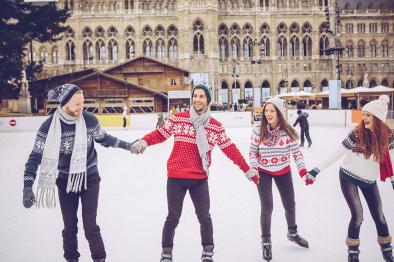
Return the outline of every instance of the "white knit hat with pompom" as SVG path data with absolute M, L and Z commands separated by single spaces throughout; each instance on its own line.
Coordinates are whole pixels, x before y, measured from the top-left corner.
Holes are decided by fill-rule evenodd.
M 377 100 L 374 100 L 364 105 L 362 109 L 363 112 L 367 112 L 373 115 L 377 118 L 384 122 L 386 121 L 386 119 L 388 112 L 388 105 L 390 101 L 390 100 L 389 96 L 385 95 L 381 95 Z

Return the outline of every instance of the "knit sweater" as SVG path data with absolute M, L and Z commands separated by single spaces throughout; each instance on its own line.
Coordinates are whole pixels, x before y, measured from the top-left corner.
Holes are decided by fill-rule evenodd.
M 307 172 L 304 161 L 303 155 L 301 152 L 297 141 L 291 141 L 290 137 L 284 130 L 280 129 L 280 133 L 273 145 L 269 145 L 264 141 L 260 144 L 260 126 L 256 126 L 252 131 L 250 149 L 249 154 L 251 166 L 261 171 L 273 176 L 277 176 L 285 174 L 290 171 L 291 155 L 293 156 L 300 176 L 304 176 Z
M 101 128 L 97 119 L 93 114 L 83 111 L 83 115 L 86 123 L 87 135 L 87 175 L 98 174 L 97 165 L 97 153 L 94 147 L 94 141 L 97 142 L 106 147 L 110 147 L 121 148 L 129 151 L 131 147 L 130 143 L 120 140 L 108 134 Z M 32 152 L 30 154 L 27 163 L 25 164 L 24 179 L 24 187 L 31 187 L 35 180 L 38 167 L 41 162 L 45 145 L 46 138 L 50 127 L 53 116 L 51 116 L 42 124 L 37 133 Z M 70 163 L 75 137 L 75 124 L 68 125 L 61 120 L 61 141 L 58 168 L 59 172 L 57 176 L 67 178 L 68 176 Z
M 174 137 L 174 145 L 167 163 L 167 174 L 169 178 L 203 179 L 207 178 L 207 174 L 203 169 L 201 160 L 196 142 L 196 131 L 190 120 L 190 116 L 189 112 L 182 112 L 176 114 L 167 120 L 166 124 L 143 137 L 149 146 L 163 142 L 173 135 Z M 235 163 L 244 172 L 248 171 L 249 167 L 245 160 L 235 145 L 226 134 L 222 124 L 212 117 L 211 117 L 205 128 L 209 146 L 208 157 L 208 167 L 211 163 L 211 152 L 216 144 L 225 155 Z
M 340 173 L 339 171 L 340 178 L 353 183 L 361 187 L 369 187 L 376 183 L 376 180 L 380 173 L 380 165 L 378 162 L 374 161 L 372 155 L 369 159 L 365 159 L 364 155 L 356 150 L 356 137 L 354 132 L 352 130 L 346 137 L 338 148 L 334 151 L 322 162 L 316 166 L 320 171 L 322 171 L 336 162 L 340 159 L 343 158 L 343 159 L 340 165 Z M 392 133 L 389 139 L 390 160 L 394 163 L 394 134 Z M 391 177 L 392 181 L 394 177 Z

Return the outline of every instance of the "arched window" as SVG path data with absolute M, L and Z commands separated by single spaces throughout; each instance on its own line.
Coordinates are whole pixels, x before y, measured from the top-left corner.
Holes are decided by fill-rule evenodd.
M 382 80 L 381 84 L 382 86 L 389 87 L 389 82 L 386 78 Z
M 260 48 L 260 57 L 269 57 L 270 55 L 270 39 L 266 35 L 261 39 Z
M 370 85 L 370 88 L 376 87 L 377 85 L 377 83 L 375 79 L 372 79 L 370 82 L 369 87 Z
M 40 50 L 40 60 L 43 64 L 47 64 L 49 62 L 48 59 L 48 53 L 46 49 L 47 48 L 42 47 Z
M 312 41 L 311 37 L 307 35 L 308 36 L 304 36 L 302 42 L 302 50 L 303 54 L 301 54 L 305 57 L 311 57 L 312 55 Z
M 290 39 L 289 45 L 290 51 L 290 57 L 299 57 L 299 53 L 300 47 L 299 38 L 297 36 L 293 35 Z
M 66 55 L 66 61 L 75 61 L 75 45 L 73 41 L 72 40 L 68 40 L 66 43 L 65 49 Z
M 87 27 L 84 28 L 82 32 L 82 37 L 85 38 L 92 38 L 92 32 L 91 28 L 87 26 Z
M 193 39 L 193 50 L 194 54 L 204 54 L 204 37 L 203 35 L 204 27 L 203 23 L 199 20 L 197 20 L 193 25 L 193 30 L 194 34 Z
M 133 27 L 129 25 L 130 26 L 127 26 L 125 30 L 125 34 L 126 38 L 134 38 L 135 36 L 135 31 Z
M 320 56 L 321 56 L 325 55 L 325 49 L 329 48 L 329 40 L 327 36 L 326 35 L 322 35 L 324 36 L 321 36 L 320 41 L 320 45 L 319 43 L 320 50 L 319 52 Z
M 221 60 L 225 60 L 228 56 L 228 43 L 226 38 L 225 37 L 221 37 L 219 40 L 219 50 L 220 58 Z
M 112 38 L 117 38 L 118 34 L 118 30 L 113 26 L 110 26 L 108 30 L 108 34 L 107 34 L 109 38 L 114 37 Z
M 349 58 L 353 58 L 353 53 L 354 55 L 353 50 L 353 43 L 351 42 L 347 42 L 346 47 L 346 51 L 348 59 Z
M 109 61 L 116 63 L 118 60 L 118 45 L 116 40 L 115 39 L 111 39 L 108 44 L 108 47 Z
M 53 47 L 52 52 L 52 64 L 58 64 L 58 49 L 55 45 L 55 47 Z
M 383 41 L 381 46 L 382 56 L 383 57 L 388 57 L 388 52 L 389 48 L 388 47 L 388 43 L 385 41 Z
M 178 55 L 177 40 L 174 38 L 170 38 L 168 46 L 168 50 L 169 58 L 171 59 L 175 59 L 179 56 Z
M 104 41 L 101 39 L 100 39 L 96 41 L 95 50 L 96 48 L 96 60 L 100 63 L 105 63 L 106 59 L 106 49 Z
M 156 48 L 155 46 L 156 52 L 156 58 L 160 60 L 166 57 L 165 54 L 165 43 L 163 39 L 162 38 L 158 38 L 160 39 L 156 40 Z
M 310 80 L 305 80 L 303 86 L 304 91 L 307 92 L 312 92 L 312 84 Z
M 362 58 L 365 57 L 365 46 L 364 42 L 361 41 L 358 43 L 357 50 L 358 57 Z
M 159 36 L 164 37 L 165 35 L 165 30 L 163 26 L 162 25 L 158 25 L 155 30 L 155 32 L 154 32 L 156 37 L 161 37 Z
M 370 57 L 374 58 L 377 57 L 377 48 L 376 41 L 372 40 L 374 41 L 371 41 L 370 46 Z
M 93 61 L 94 50 L 92 42 L 89 40 L 85 40 L 83 44 L 83 57 L 84 61 L 91 62 Z
M 351 89 L 354 88 L 354 82 L 351 80 L 347 80 L 345 86 L 347 89 Z
M 250 59 L 253 55 L 253 51 L 252 53 L 253 47 L 253 43 L 252 39 L 248 36 L 244 39 L 243 46 L 243 57 L 246 59 Z
M 95 37 L 98 38 L 104 38 L 105 32 L 103 28 L 104 27 L 98 26 L 95 30 Z
M 151 40 L 149 39 L 145 39 L 143 43 L 143 51 L 144 55 L 148 57 L 152 57 L 153 54 L 152 53 L 153 45 Z
M 145 37 L 149 37 L 153 36 L 153 32 L 152 28 L 148 25 L 144 26 L 144 27 L 142 31 L 142 35 Z
M 177 27 L 174 25 L 170 25 L 167 30 L 167 37 L 177 37 L 178 31 Z
M 135 55 L 135 45 L 134 41 L 130 38 L 128 40 L 127 38 L 126 45 L 126 58 L 129 59 L 133 58 Z
M 233 37 L 235 38 L 232 38 L 231 43 L 231 58 L 237 60 L 239 56 L 240 52 L 240 41 L 237 37 Z
M 287 41 L 286 37 L 282 35 L 283 36 L 280 36 L 277 42 L 277 56 L 280 57 L 286 57 L 287 55 Z
M 321 91 L 323 91 L 328 90 L 329 86 L 328 80 L 324 79 L 321 81 L 320 87 Z

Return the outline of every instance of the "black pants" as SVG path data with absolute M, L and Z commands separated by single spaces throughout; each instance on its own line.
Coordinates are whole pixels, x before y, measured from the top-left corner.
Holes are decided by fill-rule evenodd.
M 123 118 L 123 128 L 127 127 L 126 126 L 126 118 Z
M 383 213 L 382 208 L 381 200 L 378 188 L 376 182 L 373 186 L 366 188 L 359 187 L 352 183 L 342 179 L 340 179 L 340 183 L 343 194 L 351 212 L 351 219 L 348 228 L 348 237 L 352 239 L 359 239 L 360 228 L 363 220 L 363 210 L 359 195 L 358 188 L 359 188 L 364 196 L 373 219 L 377 230 L 378 236 L 385 237 L 389 235 L 388 227 Z
M 261 208 L 261 213 L 260 220 L 262 235 L 262 240 L 270 241 L 271 233 L 271 220 L 273 208 L 272 181 L 273 179 L 279 191 L 280 195 L 285 211 L 285 215 L 289 232 L 293 233 L 297 233 L 297 228 L 295 214 L 295 198 L 291 172 L 278 176 L 272 176 L 264 172 L 260 172 L 260 178 L 258 186 L 258 190 L 260 198 Z
M 210 206 L 210 201 L 208 183 L 207 179 L 200 180 L 198 179 L 177 179 L 169 178 L 167 181 L 167 191 L 168 213 L 164 226 L 162 236 L 162 247 L 172 247 L 176 228 L 179 222 L 181 216 L 184 198 L 188 189 L 195 208 L 195 212 L 200 224 L 201 242 L 202 246 L 213 245 L 213 229 L 211 217 L 209 212 Z
M 310 143 L 312 142 L 310 136 L 309 131 L 309 127 L 306 128 L 301 128 L 301 144 L 304 145 L 305 139 L 305 135 L 306 137 L 306 138 L 309 144 Z
M 77 237 L 78 229 L 77 225 L 78 223 L 77 212 L 79 204 L 79 199 L 81 199 L 82 207 L 82 217 L 86 240 L 88 240 L 92 258 L 95 259 L 105 258 L 106 254 L 103 241 L 100 233 L 100 229 L 96 222 L 100 180 L 100 176 L 97 174 L 87 176 L 87 190 L 83 189 L 80 193 L 66 193 L 67 179 L 58 177 L 57 182 L 61 210 L 64 224 L 64 228 L 62 232 L 63 241 L 64 257 L 67 259 L 73 259 L 79 257 Z

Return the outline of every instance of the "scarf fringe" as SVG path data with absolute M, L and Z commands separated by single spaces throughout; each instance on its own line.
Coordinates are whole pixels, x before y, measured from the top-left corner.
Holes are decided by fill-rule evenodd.
M 55 188 L 51 188 L 45 187 L 47 188 L 38 187 L 37 190 L 37 200 L 36 205 L 37 203 L 37 208 L 43 207 L 43 208 L 47 207 L 48 208 L 55 208 L 56 206 L 56 199 Z
M 83 184 L 86 191 L 87 187 L 87 172 L 83 172 L 79 173 L 69 174 L 68 178 L 66 191 L 67 193 L 72 192 L 76 193 L 81 192 L 82 186 Z

